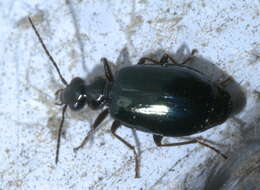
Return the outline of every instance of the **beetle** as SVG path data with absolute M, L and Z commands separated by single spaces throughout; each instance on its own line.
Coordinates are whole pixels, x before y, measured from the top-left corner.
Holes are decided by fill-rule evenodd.
M 222 123 L 230 116 L 232 109 L 231 95 L 223 88 L 223 83 L 217 83 L 210 80 L 206 75 L 195 69 L 188 66 L 187 64 L 193 57 L 197 50 L 192 51 L 192 56 L 188 57 L 183 63 L 179 64 L 170 56 L 165 53 L 159 61 L 146 57 L 141 58 L 137 64 L 123 68 L 113 74 L 106 58 L 102 58 L 101 62 L 104 66 L 104 76 L 98 77 L 89 83 L 78 77 L 72 79 L 68 84 L 61 74 L 59 69 L 56 63 L 44 44 L 30 17 L 29 21 L 45 52 L 58 72 L 59 76 L 66 88 L 57 91 L 56 95 L 60 101 L 59 105 L 63 106 L 62 113 L 62 117 L 59 128 L 58 134 L 55 163 L 58 163 L 61 133 L 67 107 L 74 111 L 80 110 L 86 105 L 95 110 L 102 110 L 94 122 L 89 133 L 78 147 L 74 149 L 75 151 L 83 147 L 90 135 L 101 123 L 106 117 L 110 114 L 114 120 L 111 127 L 112 134 L 120 141 L 133 151 L 135 158 L 135 177 L 139 177 L 139 169 L 138 156 L 133 145 L 129 143 L 117 134 L 116 131 L 121 125 L 134 129 L 150 133 L 153 135 L 154 142 L 158 146 L 174 146 L 198 143 L 207 147 L 217 152 L 225 158 L 228 158 L 217 149 L 197 138 L 195 138 L 182 142 L 163 144 L 161 141 L 164 136 L 173 137 L 179 137 L 192 135 L 206 130 Z

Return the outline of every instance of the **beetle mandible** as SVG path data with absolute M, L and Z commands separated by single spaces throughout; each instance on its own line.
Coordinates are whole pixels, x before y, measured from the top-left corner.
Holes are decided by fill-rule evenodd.
M 114 121 L 111 127 L 112 134 L 120 141 L 133 151 L 135 158 L 135 177 L 139 177 L 139 168 L 138 157 L 135 148 L 129 143 L 117 134 L 116 130 L 122 125 L 142 131 L 152 133 L 154 141 L 157 146 L 174 146 L 198 143 L 212 149 L 226 158 L 226 156 L 217 149 L 196 138 L 183 142 L 171 143 L 165 144 L 161 143 L 163 136 L 174 137 L 179 137 L 186 136 L 201 132 L 220 124 L 224 122 L 229 116 L 232 110 L 232 104 L 230 95 L 222 86 L 223 83 L 217 83 L 212 81 L 205 75 L 199 71 L 186 65 L 193 57 L 196 51 L 192 50 L 192 56 L 188 57 L 183 63 L 179 64 L 168 54 L 164 54 L 159 61 L 146 57 L 141 58 L 136 65 L 126 67 L 121 69 L 114 74 L 111 71 L 107 59 L 102 57 L 101 61 L 104 66 L 105 76 L 96 78 L 95 80 L 88 84 L 82 79 L 78 77 L 72 79 L 68 84 L 61 74 L 56 63 L 44 44 L 39 34 L 30 17 L 28 17 L 29 21 L 41 44 L 45 52 L 58 72 L 59 76 L 65 87 L 56 92 L 62 106 L 62 117 L 59 128 L 58 134 L 55 163 L 58 163 L 61 134 L 65 115 L 67 107 L 74 111 L 82 109 L 86 105 L 95 110 L 102 110 L 92 125 L 90 132 L 93 132 L 110 113 Z M 90 135 L 89 133 L 82 142 L 75 150 L 83 147 Z

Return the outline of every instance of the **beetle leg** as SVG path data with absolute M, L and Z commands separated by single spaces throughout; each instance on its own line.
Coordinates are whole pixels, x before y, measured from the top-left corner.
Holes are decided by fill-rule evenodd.
M 151 58 L 145 57 L 141 58 L 137 64 L 143 64 L 147 61 L 151 61 L 150 62 L 158 64 L 163 65 L 167 64 L 169 58 L 170 60 L 173 64 L 177 64 L 177 63 L 172 57 L 165 53 L 160 60 L 160 61 L 155 60 Z
M 153 135 L 153 137 L 154 141 L 157 146 L 177 146 L 189 144 L 197 143 L 197 140 L 193 139 L 194 140 L 186 141 L 182 142 L 174 143 L 163 144 L 161 143 L 163 136 L 157 135 Z
M 137 64 L 145 64 L 146 60 L 147 61 L 158 64 L 163 64 L 161 62 L 151 58 L 147 57 L 142 57 L 138 62 Z
M 108 62 L 106 58 L 101 58 L 101 63 L 103 63 L 106 77 L 111 83 L 114 79 L 113 78 L 113 75 L 109 66 Z
M 177 64 L 177 62 L 172 58 L 174 57 L 172 57 L 168 54 L 165 53 L 160 60 L 160 63 L 164 65 L 168 62 L 168 58 L 173 64 Z
M 89 131 L 87 135 L 84 139 L 79 146 L 73 149 L 74 151 L 78 151 L 81 147 L 82 149 L 90 137 L 91 135 L 96 129 L 104 120 L 107 116 L 109 112 L 109 111 L 108 107 L 107 109 L 103 110 L 98 116 L 94 122 L 92 126 L 90 131 Z
M 182 145 L 198 143 L 211 149 L 222 156 L 225 159 L 229 158 L 219 150 L 213 147 L 208 144 L 207 144 L 198 138 L 195 138 L 191 140 L 182 142 L 173 143 L 163 144 L 161 143 L 163 136 L 157 135 L 153 135 L 153 137 L 154 141 L 157 146 L 178 146 Z
M 115 120 L 112 125 L 111 127 L 111 131 L 114 136 L 125 145 L 130 149 L 133 151 L 135 159 L 135 178 L 139 178 L 140 177 L 139 170 L 139 161 L 138 156 L 136 152 L 135 147 L 133 146 L 121 137 L 120 136 L 116 134 L 116 130 L 121 126 L 121 123 L 120 122 Z
M 65 113 L 67 108 L 67 104 L 66 106 L 65 104 L 62 110 L 62 117 L 59 128 L 58 133 L 58 137 L 57 141 L 56 152 L 55 162 L 57 165 L 59 158 L 59 152 L 60 144 L 61 136 L 63 125 L 65 118 Z
M 224 80 L 220 82 L 219 83 L 220 86 L 224 88 L 227 84 L 228 83 L 232 80 L 232 77 L 229 77 Z
M 182 64 L 185 64 L 192 60 L 195 56 L 194 55 L 199 51 L 197 49 L 193 49 L 190 56 L 184 60 Z

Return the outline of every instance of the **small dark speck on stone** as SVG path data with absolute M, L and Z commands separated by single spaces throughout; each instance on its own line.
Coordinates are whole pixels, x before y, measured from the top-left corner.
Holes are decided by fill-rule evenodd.
M 6 148 L 5 151 L 7 154 L 10 152 L 10 149 Z

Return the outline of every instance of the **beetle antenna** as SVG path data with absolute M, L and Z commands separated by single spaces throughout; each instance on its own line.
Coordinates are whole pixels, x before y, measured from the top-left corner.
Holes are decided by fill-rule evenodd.
M 40 36 L 40 35 L 37 30 L 30 17 L 28 17 L 28 19 L 34 31 L 38 38 L 38 39 L 40 42 L 45 52 L 50 60 L 53 64 L 57 71 L 61 80 L 63 83 L 64 84 L 67 86 L 68 84 L 61 74 L 59 69 L 56 63 L 53 58 L 49 52 L 42 39 Z
M 57 142 L 56 153 L 55 162 L 57 165 L 59 158 L 59 156 L 60 142 L 62 129 L 65 118 L 65 113 L 67 108 L 67 104 L 66 106 L 65 104 L 62 110 L 62 117 L 59 128 L 58 133 L 58 137 Z

